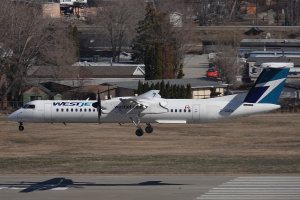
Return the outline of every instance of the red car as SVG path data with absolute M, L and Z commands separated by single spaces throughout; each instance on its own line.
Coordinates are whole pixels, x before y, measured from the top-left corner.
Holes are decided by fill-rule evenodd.
M 218 74 L 218 70 L 213 68 L 209 68 L 206 73 L 206 76 L 212 78 L 218 78 L 219 72 Z

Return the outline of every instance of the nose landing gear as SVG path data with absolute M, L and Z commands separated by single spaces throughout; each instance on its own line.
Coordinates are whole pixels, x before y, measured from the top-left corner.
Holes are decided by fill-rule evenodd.
M 19 131 L 24 131 L 24 129 L 23 122 L 19 122 Z
M 142 128 L 138 128 L 135 133 L 137 133 L 135 134 L 139 137 L 143 136 L 144 132 Z

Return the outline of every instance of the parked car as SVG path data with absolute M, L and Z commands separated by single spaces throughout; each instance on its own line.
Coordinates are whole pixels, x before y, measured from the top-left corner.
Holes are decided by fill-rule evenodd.
M 211 68 L 209 68 L 206 73 L 206 76 L 210 78 L 218 78 L 219 74 L 217 69 Z

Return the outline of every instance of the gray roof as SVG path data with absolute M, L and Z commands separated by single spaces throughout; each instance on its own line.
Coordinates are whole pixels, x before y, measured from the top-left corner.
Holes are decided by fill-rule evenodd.
M 256 67 L 257 66 L 259 66 L 263 63 L 270 62 L 290 62 L 294 63 L 294 67 L 300 67 L 300 58 L 298 57 L 293 58 L 291 57 L 252 57 L 247 59 L 247 62 L 255 62 Z
M 133 75 L 133 74 L 137 68 L 137 66 L 83 66 L 64 66 L 58 67 L 44 66 L 40 66 L 36 71 L 31 74 L 32 77 L 43 78 L 122 78 L 139 77 L 143 77 L 143 75 Z M 139 67 L 140 69 L 144 71 L 143 67 Z
M 241 46 L 243 46 L 249 44 L 254 45 L 256 44 L 261 45 L 272 45 L 289 46 L 299 46 L 300 44 L 300 40 L 298 39 L 245 39 L 241 40 Z
M 227 84 L 224 84 L 215 80 L 207 78 L 189 78 L 185 79 L 164 79 L 163 81 L 167 84 L 169 81 L 169 84 L 174 85 L 182 85 L 187 86 L 185 85 L 190 84 L 192 88 L 203 88 L 220 87 L 224 88 L 227 87 Z M 124 82 L 114 82 L 110 83 L 119 87 L 131 89 L 137 89 L 138 85 L 138 81 L 128 81 Z M 148 80 L 144 82 L 148 82 L 149 85 L 153 83 L 153 84 L 160 83 L 162 80 Z

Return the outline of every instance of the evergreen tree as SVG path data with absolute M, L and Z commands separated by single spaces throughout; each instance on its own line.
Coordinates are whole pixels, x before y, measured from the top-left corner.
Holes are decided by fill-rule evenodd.
M 181 64 L 179 69 L 177 77 L 178 79 L 182 79 L 185 75 L 183 72 L 183 65 Z
M 187 84 L 186 91 L 186 99 L 191 99 L 192 97 L 192 89 L 190 84 Z
M 146 13 L 144 19 L 138 23 L 137 35 L 133 42 L 133 48 L 134 52 L 133 59 L 138 62 L 143 62 L 145 65 L 145 76 L 146 80 L 160 79 L 167 78 L 175 78 L 174 65 L 177 70 L 177 64 L 173 58 L 176 57 L 175 54 L 176 40 L 175 35 L 169 20 L 169 15 L 160 11 L 154 9 L 152 4 L 148 4 L 146 7 Z
M 186 89 L 182 84 L 180 87 L 180 97 L 181 99 L 185 99 L 186 97 Z
M 70 37 L 74 44 L 76 53 L 76 56 L 79 57 L 80 48 L 80 44 L 79 33 L 77 27 L 78 26 L 73 26 L 69 25 L 69 31 Z
M 154 87 L 154 89 L 159 90 L 160 90 L 160 84 L 161 83 L 157 82 Z
M 166 88 L 165 83 L 163 79 L 160 83 L 160 93 L 162 97 L 165 97 L 166 95 L 166 91 L 165 86 Z
M 165 95 L 166 93 L 165 98 L 171 98 L 171 90 L 169 82 L 167 82 L 165 90 Z
M 154 83 L 151 83 L 150 90 L 154 90 L 155 88 Z
M 139 79 L 138 86 L 138 87 L 136 91 L 134 92 L 139 95 L 143 93 L 143 84 Z

